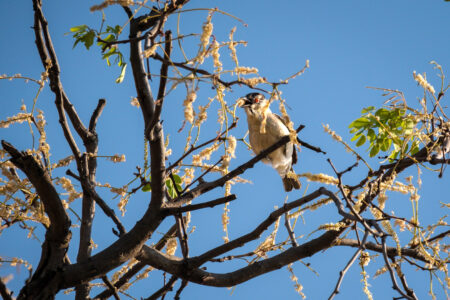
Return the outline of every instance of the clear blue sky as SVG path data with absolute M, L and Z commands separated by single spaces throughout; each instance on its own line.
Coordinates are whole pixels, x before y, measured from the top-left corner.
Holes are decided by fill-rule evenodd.
M 322 124 L 327 124 L 349 142 L 348 124 L 359 116 L 361 108 L 372 105 L 379 107 L 384 101 L 380 92 L 365 88 L 369 86 L 402 90 L 412 106 L 423 93 L 412 78 L 413 71 L 426 72 L 429 80 L 435 87 L 439 87 L 439 80 L 429 61 L 436 60 L 450 75 L 450 4 L 440 0 L 416 1 L 236 1 L 194 1 L 184 8 L 216 7 L 244 20 L 246 27 L 234 19 L 217 13 L 213 18 L 215 37 L 225 41 L 232 27 L 237 26 L 235 39 L 248 41 L 248 47 L 238 46 L 240 65 L 257 67 L 262 75 L 273 81 L 285 78 L 302 68 L 306 59 L 310 59 L 310 67 L 305 74 L 282 87 L 283 95 L 291 109 L 287 111 L 294 123 L 306 125 L 300 136 L 304 140 L 325 150 L 340 170 L 354 163 L 354 158 L 322 131 Z M 98 125 L 100 155 L 126 154 L 127 162 L 119 165 L 100 159 L 97 180 L 120 187 L 131 179 L 136 165 L 143 165 L 143 123 L 139 111 L 128 103 L 135 93 L 130 72 L 120 86 L 113 82 L 120 70 L 116 67 L 107 67 L 97 48 L 87 52 L 82 46 L 72 50 L 73 39 L 66 34 L 72 26 L 83 24 L 98 28 L 101 14 L 89 12 L 89 7 L 99 2 L 91 1 L 42 1 L 62 71 L 61 76 L 65 90 L 83 120 L 87 122 L 99 98 L 106 98 L 108 103 Z M 43 69 L 34 43 L 32 1 L 0 1 L 0 74 L 20 74 L 38 79 Z M 254 183 L 233 188 L 239 199 L 230 205 L 230 239 L 251 230 L 277 206 L 282 206 L 286 195 L 276 172 L 266 165 L 259 164 L 243 175 Z M 299 299 L 284 267 L 279 271 L 261 276 L 233 289 L 202 287 L 191 283 L 181 295 L 187 299 Z M 353 249 L 332 249 L 305 260 L 319 275 L 314 274 L 301 263 L 294 264 L 294 271 L 309 299 L 326 299 L 332 291 L 339 273 L 353 253 Z M 424 171 L 420 202 L 421 224 L 425 226 L 443 214 L 440 202 L 448 202 L 449 173 L 439 180 L 436 173 Z M 192 223 L 197 228 L 190 238 L 192 256 L 222 243 L 221 206 L 207 211 L 194 213 Z M 30 108 L 37 89 L 35 85 L 18 80 L 10 81 L 0 80 L 0 120 L 17 113 L 22 101 Z M 162 118 L 174 153 L 168 160 L 174 162 L 184 146 L 185 132 L 177 133 L 182 124 L 180 106 L 186 94 L 181 86 L 166 101 Z M 23 256 L 36 267 L 41 247 L 37 241 L 25 238 L 25 233 L 17 229 L 0 234 L 0 257 Z M 36 104 L 46 112 L 48 137 L 53 155 L 52 162 L 71 154 L 62 137 L 53 102 L 54 98 L 47 85 Z M 295 234 L 308 234 L 322 224 L 340 220 L 334 207 L 329 206 L 305 214 L 305 222 L 297 225 Z M 298 173 L 333 173 L 323 156 L 303 148 L 294 170 Z M 379 256 L 367 269 L 374 299 L 390 299 L 398 294 L 392 290 L 387 274 L 372 279 L 382 260 Z M 364 299 L 359 266 L 355 264 L 344 279 L 340 294 L 335 299 Z M 31 144 L 28 126 L 24 124 L 0 130 L 0 138 L 8 141 L 20 149 L 30 148 Z M 97 209 L 97 223 L 94 227 L 93 238 L 100 250 L 114 239 L 111 222 Z M 127 229 L 131 228 L 147 206 L 148 194 L 139 194 L 130 201 L 127 215 L 122 220 Z M 420 299 L 428 299 L 429 275 L 407 267 L 409 283 Z M 200 32 L 207 12 L 188 12 L 181 16 L 182 33 Z M 161 286 L 161 275 L 154 272 L 147 281 L 139 283 L 130 291 L 135 298 L 146 297 Z M 411 217 L 411 205 L 407 196 L 391 194 L 388 204 L 396 214 Z M 23 268 L 15 270 L 2 265 L 0 269 L 0 277 L 13 272 L 14 278 L 8 285 L 17 294 L 28 272 Z M 106 10 L 108 25 L 125 24 L 125 16 L 121 9 L 114 7 Z M 244 145 L 238 144 L 238 159 L 232 161 L 231 168 L 253 157 Z M 225 272 L 243 266 L 241 262 L 233 262 L 224 266 L 209 264 L 208 271 Z M 226 93 L 229 104 L 251 91 L 243 86 Z M 289 200 L 298 199 L 306 190 L 314 191 L 319 185 L 303 180 L 303 190 L 289 194 Z M 202 130 L 205 139 L 213 136 L 218 129 L 214 114 L 209 116 L 211 125 Z M 243 111 L 238 111 L 240 122 L 232 134 L 240 138 L 247 130 Z M 358 183 L 367 170 L 361 167 L 346 179 L 348 184 Z M 196 104 L 203 104 L 215 93 L 207 88 L 200 91 Z M 446 298 L 438 282 L 433 281 L 438 300 Z M 117 199 L 111 199 L 110 194 L 101 192 L 117 213 Z M 76 257 L 76 246 L 68 252 L 74 262 Z M 221 55 L 230 68 L 228 53 L 224 51 Z M 78 228 L 72 228 L 73 240 L 78 239 Z M 56 299 L 73 299 L 73 294 L 66 296 L 60 294 Z M 374 168 L 378 162 L 374 159 L 368 159 Z M 285 238 L 284 227 L 280 232 L 280 240 Z M 162 225 L 161 232 L 171 224 L 167 222 Z M 400 179 L 418 172 L 401 174 Z M 193 40 L 185 45 L 196 45 L 198 41 Z M 368 158 L 364 147 L 359 151 Z M 167 28 L 177 23 L 169 21 Z M 253 242 L 249 251 L 258 244 Z M 121 48 L 128 57 L 126 47 Z M 79 211 L 79 204 L 75 204 L 75 210 Z M 409 236 L 405 235 L 402 241 L 407 241 Z M 223 190 L 214 194 L 220 196 Z

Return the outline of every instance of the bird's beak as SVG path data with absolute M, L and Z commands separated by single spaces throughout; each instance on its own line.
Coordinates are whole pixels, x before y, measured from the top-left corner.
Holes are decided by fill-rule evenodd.
M 251 105 L 251 101 L 246 97 L 242 97 L 237 100 L 237 105 L 240 107 L 244 107 L 249 106 Z

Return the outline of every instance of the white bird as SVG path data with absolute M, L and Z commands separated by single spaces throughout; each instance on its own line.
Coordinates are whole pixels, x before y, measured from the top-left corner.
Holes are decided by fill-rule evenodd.
M 250 93 L 238 101 L 239 106 L 243 107 L 246 113 L 247 117 L 250 144 L 255 154 L 259 154 L 262 151 L 275 143 L 285 136 L 290 134 L 289 130 L 284 120 L 279 116 L 271 112 L 267 102 L 268 101 L 261 93 Z M 297 162 L 297 154 L 294 146 L 292 142 L 288 143 L 269 154 L 266 158 L 262 159 L 263 163 L 271 164 L 273 168 L 277 170 L 282 179 L 285 191 L 290 192 L 293 188 L 300 189 L 301 185 L 291 166 Z M 266 118 L 265 130 L 261 130 L 261 125 L 264 119 L 265 114 Z

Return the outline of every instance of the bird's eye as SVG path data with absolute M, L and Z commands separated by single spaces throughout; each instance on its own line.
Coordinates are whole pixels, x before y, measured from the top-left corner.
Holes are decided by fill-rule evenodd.
M 258 103 L 259 101 L 258 97 L 257 99 L 256 97 L 254 100 L 254 103 Z

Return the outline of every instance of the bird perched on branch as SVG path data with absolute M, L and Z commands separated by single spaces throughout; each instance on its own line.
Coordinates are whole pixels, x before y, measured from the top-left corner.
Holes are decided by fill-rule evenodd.
M 250 144 L 255 154 L 258 154 L 278 141 L 284 136 L 291 134 L 285 121 L 279 116 L 271 112 L 269 106 L 269 102 L 261 93 L 251 93 L 238 100 L 238 105 L 245 110 L 247 117 Z M 297 162 L 297 155 L 293 142 L 288 143 L 269 154 L 262 160 L 264 163 L 271 164 L 273 168 L 277 170 L 282 179 L 285 191 L 290 192 L 293 188 L 300 189 L 301 185 L 291 166 Z

